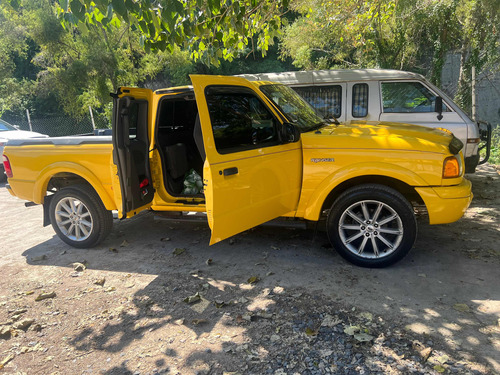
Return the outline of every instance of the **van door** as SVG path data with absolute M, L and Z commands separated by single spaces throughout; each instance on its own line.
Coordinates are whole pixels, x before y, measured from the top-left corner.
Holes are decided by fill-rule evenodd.
M 294 142 L 283 141 L 281 135 L 283 125 L 278 114 L 266 104 L 268 100 L 255 85 L 242 78 L 193 75 L 191 77 L 197 102 L 206 158 L 204 163 L 203 176 L 207 215 L 212 234 L 210 245 L 270 220 L 296 210 L 300 194 L 302 175 L 302 156 L 300 139 Z
M 113 162 L 116 166 L 118 182 L 114 179 L 115 200 L 119 213 L 119 218 L 130 217 L 141 211 L 150 207 L 154 196 L 154 191 L 151 176 L 149 160 L 149 149 L 150 145 L 148 131 L 148 126 L 150 122 L 150 105 L 153 94 L 151 90 L 144 89 L 122 88 L 113 97 L 113 112 L 112 129 L 113 151 Z

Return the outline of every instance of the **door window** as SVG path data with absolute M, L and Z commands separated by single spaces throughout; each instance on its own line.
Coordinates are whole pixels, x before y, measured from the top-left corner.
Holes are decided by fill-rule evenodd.
M 368 114 L 368 84 L 364 83 L 360 83 L 362 84 L 357 84 L 353 85 L 352 92 L 352 117 L 366 117 Z
M 435 112 L 435 107 L 436 95 L 419 82 L 382 82 L 382 90 L 383 112 L 386 113 L 414 113 Z M 449 111 L 445 104 L 443 102 L 443 111 Z
M 206 91 L 206 96 L 216 148 L 220 154 L 226 154 L 246 150 L 270 146 L 278 144 L 277 123 L 275 118 L 257 96 L 250 90 L 240 88 L 222 87 L 208 87 Z
M 315 110 L 319 112 L 321 117 L 326 118 L 338 118 L 341 116 L 342 94 L 342 86 L 338 85 L 334 85 L 330 86 L 300 87 L 294 87 L 293 89 L 309 103 Z

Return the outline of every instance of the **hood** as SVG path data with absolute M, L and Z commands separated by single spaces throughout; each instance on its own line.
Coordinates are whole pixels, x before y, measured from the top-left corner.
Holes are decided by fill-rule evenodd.
M 446 153 L 450 152 L 448 147 L 453 137 L 452 133 L 442 130 L 429 128 L 422 126 L 398 123 L 380 122 L 357 122 L 347 125 L 330 125 L 323 127 L 316 131 L 307 132 L 302 134 L 303 144 L 303 148 L 340 148 L 404 150 Z
M 40 138 L 46 138 L 49 136 L 47 135 L 35 132 L 20 130 L 13 130 L 11 131 L 0 131 L 0 139 L 8 140 L 15 139 Z

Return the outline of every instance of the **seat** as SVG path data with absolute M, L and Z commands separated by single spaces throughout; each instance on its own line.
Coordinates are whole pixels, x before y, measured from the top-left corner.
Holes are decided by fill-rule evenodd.
M 181 194 L 184 186 L 184 182 L 185 174 L 189 171 L 189 166 L 187 156 L 186 145 L 181 143 L 177 143 L 177 144 L 165 147 L 165 151 L 167 175 L 167 182 L 168 190 L 175 194 Z

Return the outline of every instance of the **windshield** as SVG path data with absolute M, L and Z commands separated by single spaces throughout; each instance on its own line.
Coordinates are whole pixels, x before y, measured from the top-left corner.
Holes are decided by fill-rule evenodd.
M 6 122 L 2 120 L 0 120 L 0 131 L 7 131 L 18 130 L 15 127 Z
M 318 116 L 312 107 L 294 91 L 287 86 L 279 84 L 273 84 L 271 85 L 262 85 L 260 89 L 280 110 L 287 118 L 288 120 L 299 128 L 301 132 L 306 132 L 314 130 L 326 124 L 324 119 Z

